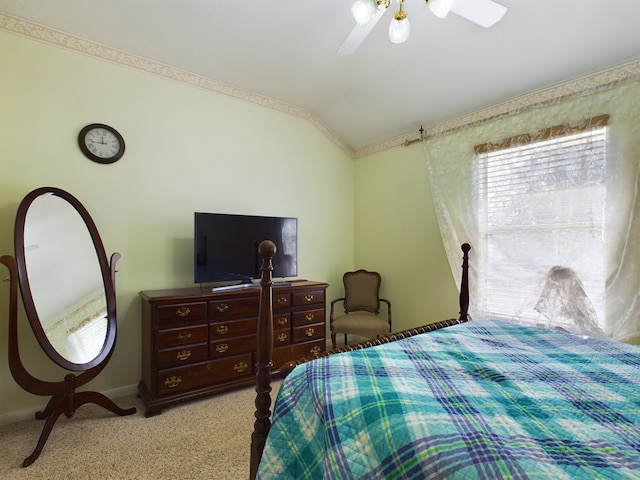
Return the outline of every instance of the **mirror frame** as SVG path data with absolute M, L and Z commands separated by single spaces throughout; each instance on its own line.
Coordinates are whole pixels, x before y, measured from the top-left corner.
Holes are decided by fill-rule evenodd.
M 14 237 L 15 258 L 17 263 L 18 277 L 23 304 L 31 327 L 41 347 L 53 362 L 61 367 L 71 371 L 86 371 L 104 362 L 111 354 L 115 345 L 116 331 L 116 303 L 114 283 L 115 263 L 120 256 L 117 252 L 112 257 L 111 265 L 107 258 L 103 244 L 96 226 L 87 210 L 74 196 L 63 190 L 53 187 L 41 187 L 31 192 L 23 199 L 18 208 L 15 224 Z M 35 200 L 43 195 L 54 195 L 68 202 L 80 216 L 86 226 L 94 246 L 100 268 L 105 294 L 107 313 L 107 327 L 106 336 L 101 351 L 91 360 L 82 364 L 72 362 L 62 356 L 50 342 L 44 330 L 37 311 L 30 286 L 26 260 L 26 247 L 24 243 L 26 218 L 30 207 Z

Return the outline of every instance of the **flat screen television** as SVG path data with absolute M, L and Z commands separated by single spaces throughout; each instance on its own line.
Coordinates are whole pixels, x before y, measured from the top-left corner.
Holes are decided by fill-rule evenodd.
M 259 244 L 264 240 L 270 240 L 276 244 L 276 252 L 273 258 L 273 278 L 293 277 L 297 275 L 297 218 L 195 212 L 194 229 L 194 277 L 195 283 L 225 282 L 248 283 L 253 279 L 261 276 L 260 268 L 262 260 L 258 251 Z

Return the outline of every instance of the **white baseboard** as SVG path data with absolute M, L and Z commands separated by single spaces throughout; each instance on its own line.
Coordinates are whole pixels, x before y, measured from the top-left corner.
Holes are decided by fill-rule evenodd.
M 15 411 L 0 415 L 0 426 L 18 422 L 24 420 L 33 419 L 36 411 L 40 411 L 46 407 L 47 398 L 46 397 L 43 404 L 39 406 L 35 406 L 25 410 Z M 101 392 L 110 398 L 117 398 L 138 393 L 137 392 L 137 385 L 135 384 L 112 389 L 107 391 Z

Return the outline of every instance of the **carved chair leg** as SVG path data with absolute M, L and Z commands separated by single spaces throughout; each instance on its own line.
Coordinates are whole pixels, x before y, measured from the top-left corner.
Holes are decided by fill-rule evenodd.
M 336 334 L 335 332 L 331 332 L 332 349 L 335 350 L 337 346 L 336 344 L 337 344 L 336 338 Z

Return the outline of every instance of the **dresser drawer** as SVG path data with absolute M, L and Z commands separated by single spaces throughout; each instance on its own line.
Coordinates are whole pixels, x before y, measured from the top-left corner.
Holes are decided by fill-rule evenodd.
M 272 359 L 273 367 L 278 368 L 290 361 L 295 361 L 305 357 L 312 357 L 325 350 L 325 339 L 295 344 L 287 346 L 274 348 Z
M 274 331 L 274 347 L 281 345 L 290 343 L 291 336 L 290 334 L 290 330 L 288 329 L 284 329 L 282 330 L 278 330 Z
M 257 331 L 258 318 L 256 317 L 251 319 L 222 322 L 209 324 L 211 341 L 249 335 L 255 335 Z
M 318 309 L 316 310 L 310 310 L 298 312 L 293 312 L 293 326 L 295 327 L 317 323 L 321 322 L 325 322 L 325 309 Z
M 212 359 L 236 355 L 243 353 L 256 351 L 256 335 L 243 337 L 238 337 L 212 342 L 209 345 L 209 357 Z M 290 343 L 290 331 L 288 329 L 274 331 L 274 346 L 284 345 Z
M 275 311 L 288 308 L 291 306 L 291 293 L 275 293 L 274 291 L 272 298 L 273 310 Z
M 209 342 L 209 354 L 211 359 L 221 358 L 254 351 L 256 348 L 256 336 L 252 335 L 253 336 L 238 337 Z
M 164 349 L 169 347 L 180 346 L 205 342 L 208 340 L 208 326 L 205 324 L 202 325 L 186 326 L 180 328 L 164 329 L 158 331 L 158 349 Z
M 287 328 L 290 324 L 290 318 L 291 314 L 289 313 L 274 313 L 273 318 L 273 325 L 274 329 Z
M 252 360 L 252 353 L 231 357 L 226 359 L 194 364 L 182 367 L 163 370 L 158 372 L 158 391 L 160 395 L 173 394 L 176 392 L 204 386 L 231 379 L 250 375 L 253 373 Z
M 206 317 L 206 302 L 199 302 L 197 303 L 189 303 L 159 306 L 157 309 L 157 321 L 161 324 L 173 322 L 187 321 L 205 319 Z
M 259 296 L 254 296 L 249 298 L 228 299 L 211 301 L 209 304 L 210 318 L 219 319 L 249 314 L 253 315 L 257 318 L 259 306 Z
M 295 292 L 292 294 L 293 298 L 293 305 L 296 306 L 316 304 L 322 304 L 324 308 L 325 298 L 325 293 L 323 289 L 316 290 L 307 290 L 303 292 Z
M 303 326 L 293 328 L 293 342 L 301 342 L 314 339 L 325 338 L 325 323 L 317 323 L 319 324 L 314 324 Z
M 158 368 L 166 368 L 203 361 L 207 359 L 207 343 L 202 344 L 182 346 L 182 347 L 168 349 L 159 351 L 157 360 L 158 364 Z

